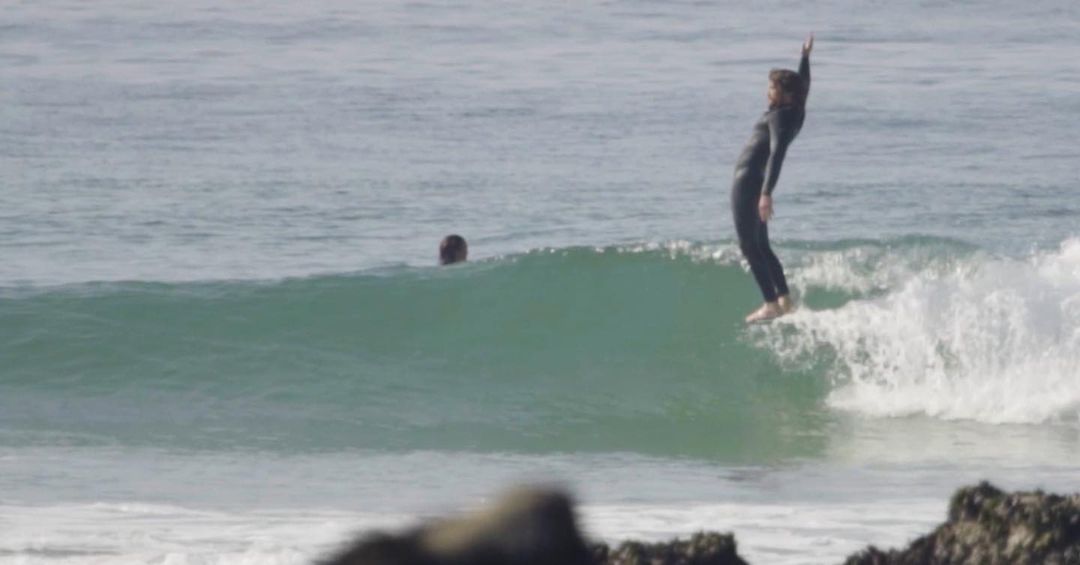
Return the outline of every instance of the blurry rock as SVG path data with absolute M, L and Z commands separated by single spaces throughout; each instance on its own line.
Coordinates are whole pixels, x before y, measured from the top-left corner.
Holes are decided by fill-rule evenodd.
M 1060 496 L 1037 492 L 1007 494 L 984 482 L 976 486 L 961 489 L 951 499 L 947 522 L 928 535 L 918 538 L 906 549 L 885 552 L 872 547 L 848 558 L 844 565 L 924 565 L 946 564 L 953 565 L 1042 564 L 1053 565 L 1080 564 L 1080 495 Z
M 688 541 L 674 540 L 670 542 L 647 544 L 632 541 L 623 543 L 610 551 L 606 545 L 593 546 L 593 553 L 598 563 L 613 565 L 748 565 L 737 554 L 735 541 L 733 535 L 708 532 L 699 532 L 691 537 Z
M 441 520 L 400 536 L 378 535 L 367 537 L 325 564 L 331 565 L 592 565 L 592 557 L 577 529 L 571 504 L 567 496 L 558 492 L 535 489 L 523 489 L 507 495 L 490 509 L 455 519 Z

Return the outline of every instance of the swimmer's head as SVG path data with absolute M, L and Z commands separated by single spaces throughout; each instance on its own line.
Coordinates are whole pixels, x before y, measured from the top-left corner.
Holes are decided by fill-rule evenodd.
M 456 234 L 446 236 L 442 241 L 439 248 L 440 264 L 445 265 L 466 261 L 468 252 L 467 244 L 464 238 Z
M 768 98 L 770 107 L 775 107 L 792 105 L 797 106 L 803 105 L 805 100 L 805 86 L 801 76 L 797 72 L 786 69 L 772 69 L 769 74 Z

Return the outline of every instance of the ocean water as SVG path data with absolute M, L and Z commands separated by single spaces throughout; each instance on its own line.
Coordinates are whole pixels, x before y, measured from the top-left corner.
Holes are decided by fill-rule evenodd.
M 755 563 L 835 563 L 867 544 L 899 546 L 943 519 L 949 493 L 983 478 L 1008 487 L 1080 491 L 1080 182 L 1074 126 L 1080 111 L 1080 5 L 1065 0 L 896 3 L 845 0 L 736 2 L 265 2 L 46 2 L 10 1 L 0 6 L 0 557 L 0 563 L 310 563 L 359 532 L 396 528 L 482 504 L 510 485 L 531 482 L 562 484 L 577 497 L 582 525 L 594 539 L 663 539 L 703 529 L 734 531 L 742 554 Z M 800 43 L 809 31 L 817 32 L 808 120 L 785 160 L 771 233 L 803 307 L 769 325 L 745 327 L 740 320 L 760 299 L 732 240 L 728 192 L 734 160 L 763 107 L 766 71 L 797 64 Z M 470 263 L 436 268 L 437 241 L 453 231 L 470 240 Z

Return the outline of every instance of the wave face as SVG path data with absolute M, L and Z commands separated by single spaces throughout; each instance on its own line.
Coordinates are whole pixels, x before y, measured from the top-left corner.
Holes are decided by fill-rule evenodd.
M 444 449 L 523 452 L 616 451 L 722 457 L 734 460 L 811 456 L 823 450 L 836 408 L 876 416 L 921 414 L 995 422 L 1076 421 L 1080 397 L 1080 241 L 1022 260 L 995 258 L 962 243 L 913 237 L 889 242 L 805 243 L 782 250 L 805 308 L 778 323 L 746 329 L 739 320 L 759 299 L 733 248 L 680 243 L 632 247 L 553 249 L 442 269 L 407 269 L 270 282 L 118 283 L 4 290 L 0 302 L 0 441 L 19 444 L 47 443 L 161 445 L 201 449 Z

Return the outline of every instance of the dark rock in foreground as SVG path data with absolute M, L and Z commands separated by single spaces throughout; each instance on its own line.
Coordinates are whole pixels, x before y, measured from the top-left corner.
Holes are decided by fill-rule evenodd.
M 630 541 L 613 548 L 601 543 L 587 546 L 578 530 L 570 499 L 557 491 L 522 490 L 505 497 L 491 509 L 459 518 L 438 521 L 400 535 L 373 534 L 324 564 L 328 565 L 747 565 L 737 554 L 735 540 L 730 534 L 699 533 L 684 541 L 650 544 Z M 948 520 L 928 535 L 916 539 L 907 549 L 884 551 L 872 547 L 848 558 L 844 565 L 1080 565 L 1080 494 L 1065 497 L 1037 492 L 1007 494 L 984 482 L 958 491 L 950 502 Z
M 747 565 L 737 556 L 734 538 L 730 534 L 700 533 L 686 541 L 652 544 L 626 542 L 613 549 L 604 544 L 586 545 L 578 530 L 570 500 L 562 493 L 540 490 L 522 490 L 504 497 L 490 509 L 460 518 L 439 521 L 397 536 L 381 534 L 369 536 L 323 564 L 328 565 L 596 565 L 606 563 L 622 565 Z
M 602 543 L 592 547 L 597 564 L 628 565 L 748 565 L 737 555 L 734 535 L 709 532 L 698 532 L 686 541 L 678 540 L 651 544 L 629 541 L 621 544 L 612 550 Z
M 979 486 L 963 488 L 954 495 L 950 503 L 947 522 L 928 535 L 916 539 L 907 549 L 884 552 L 872 547 L 847 559 L 844 565 L 969 565 L 1026 564 L 1067 565 L 1080 564 L 1080 495 L 1060 496 L 1038 492 L 1005 493 L 983 481 Z
M 578 532 L 570 500 L 562 493 L 540 490 L 521 490 L 506 496 L 490 509 L 459 518 L 438 521 L 400 536 L 376 535 L 363 539 L 340 555 L 326 562 L 327 565 L 547 565 L 551 564 L 592 565 L 592 555 Z

